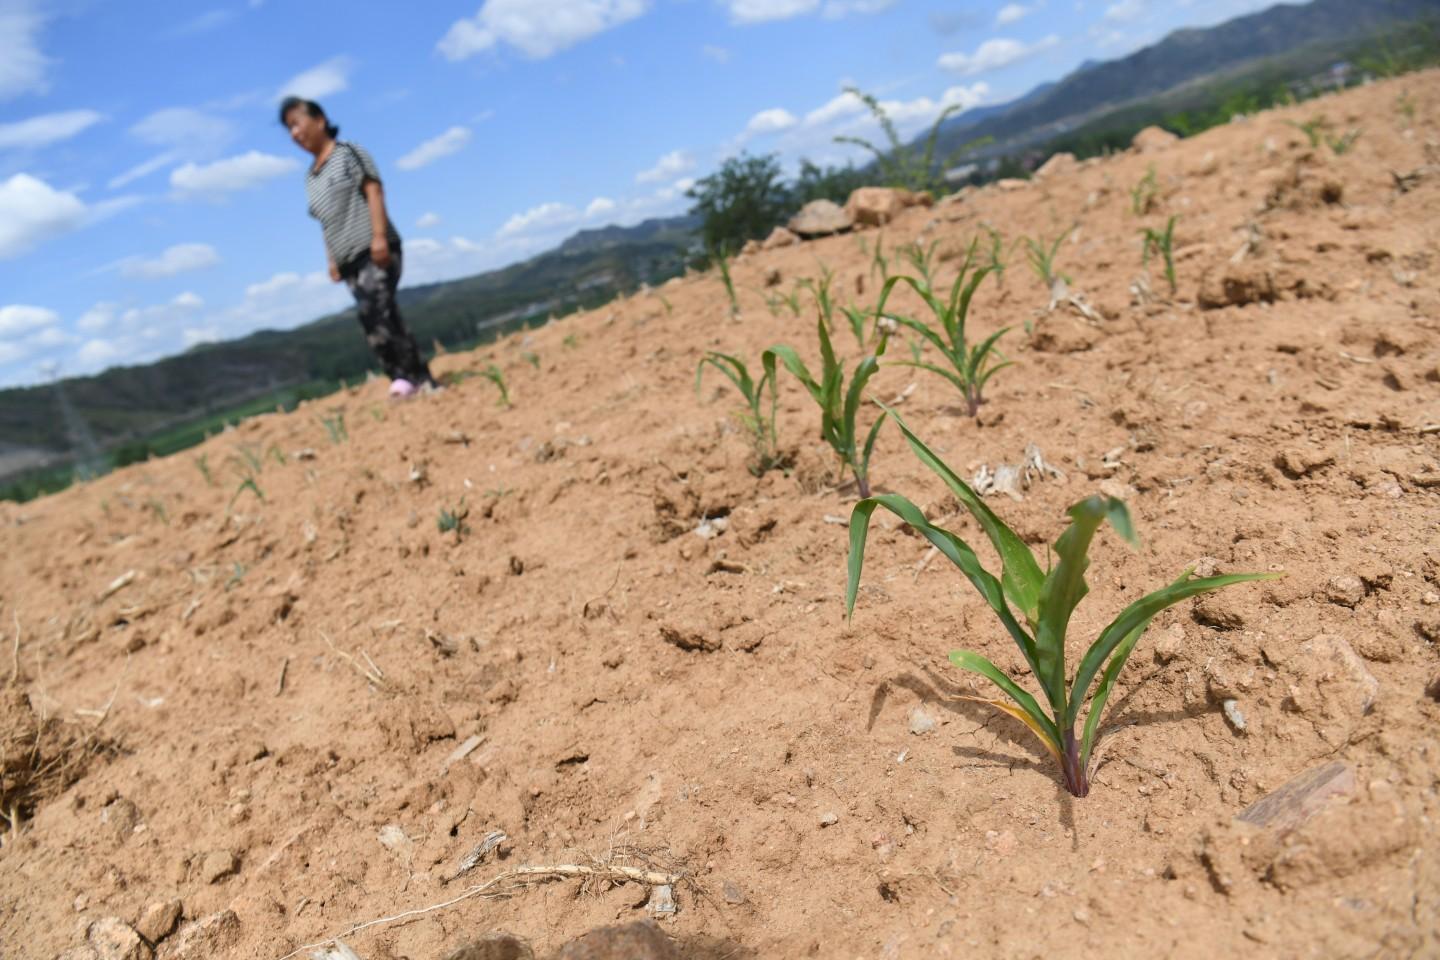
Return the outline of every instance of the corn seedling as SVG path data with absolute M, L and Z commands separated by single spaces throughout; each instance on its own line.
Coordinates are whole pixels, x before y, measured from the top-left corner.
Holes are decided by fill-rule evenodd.
M 1006 267 L 1005 259 L 1006 254 L 1003 234 L 997 229 L 987 226 L 985 228 L 990 238 L 989 261 L 988 268 L 995 277 L 997 285 L 1003 289 L 1003 278 Z
M 207 486 L 214 487 L 216 484 L 208 464 L 208 454 L 201 454 L 195 458 L 195 464 L 197 468 L 201 473 Z
M 972 268 L 977 245 L 973 240 L 958 275 L 954 281 L 947 299 L 937 297 L 927 282 L 905 275 L 892 277 L 882 290 L 875 314 L 908 328 L 937 349 L 946 362 L 945 366 L 916 359 L 896 361 L 899 365 L 915 367 L 940 375 L 957 387 L 965 398 L 969 416 L 976 417 L 983 400 L 983 389 L 993 374 L 1014 363 L 1004 359 L 996 348 L 997 342 L 1010 328 L 1002 328 L 978 344 L 970 345 L 967 340 L 966 329 L 969 307 L 978 286 L 990 272 L 988 267 Z M 885 304 L 897 283 L 906 283 L 920 296 L 933 314 L 934 325 L 911 317 L 883 314 Z
M 1415 118 L 1417 105 L 1415 99 L 1408 91 L 1404 91 L 1396 99 L 1396 109 L 1405 119 L 1406 126 L 1413 126 Z
M 333 445 L 338 445 L 348 440 L 348 431 L 345 424 L 344 410 L 336 410 L 331 416 L 319 418 L 319 422 L 324 426 Z
M 844 387 L 845 374 L 834 352 L 824 320 L 817 323 L 822 357 L 822 376 L 817 382 L 793 348 L 779 344 L 761 355 L 765 377 L 776 383 L 776 361 L 780 361 L 801 383 L 821 409 L 821 436 L 837 454 L 843 465 L 853 471 L 860 496 L 869 497 L 869 463 L 875 442 L 886 415 L 882 413 L 870 429 L 862 445 L 858 444 L 857 419 L 865 385 L 878 369 L 877 356 L 866 357 L 855 367 L 848 390 Z M 877 352 L 883 352 L 883 339 Z
M 1151 228 L 1144 228 L 1141 232 L 1143 240 L 1142 263 L 1147 269 L 1152 252 L 1162 255 L 1165 265 L 1165 274 L 1172 296 L 1176 293 L 1177 286 L 1173 255 L 1173 231 L 1179 216 L 1171 215 L 1163 231 L 1157 231 Z
M 147 502 L 146 506 L 164 525 L 169 526 L 168 513 L 162 501 L 157 498 L 150 498 Z
M 760 476 L 778 463 L 778 454 L 775 417 L 778 399 L 773 369 L 767 369 L 758 382 L 753 379 L 745 363 L 736 357 L 711 350 L 697 365 L 696 392 L 700 393 L 704 371 L 707 365 L 719 371 L 740 391 L 748 408 L 737 417 L 750 433 L 754 459 L 749 469 L 753 475 Z M 768 413 L 765 408 L 764 397 L 768 385 L 770 399 Z
M 866 329 L 873 315 L 872 311 L 851 305 L 847 305 L 841 309 L 856 340 L 862 350 L 866 347 L 867 333 Z
M 872 276 L 877 274 L 882 285 L 889 277 L 889 259 L 883 254 L 883 233 L 877 236 L 874 250 L 870 262 L 870 271 Z
M 958 155 L 982 145 L 986 140 L 972 142 L 939 163 L 934 158 L 941 128 L 950 117 L 964 109 L 962 104 L 947 105 L 935 118 L 922 151 L 902 141 L 893 121 L 885 107 L 877 98 L 854 87 L 846 87 L 845 92 L 858 99 L 867 107 L 885 135 L 890 148 L 883 150 L 868 140 L 852 136 L 835 136 L 834 142 L 854 145 L 873 153 L 879 171 L 888 185 L 906 188 L 915 191 L 930 191 L 938 193 L 945 188 L 944 172 Z
M 907 260 L 923 279 L 927 287 L 933 286 L 933 268 L 939 243 L 938 239 L 927 246 L 922 246 L 918 241 L 902 245 L 897 248 L 898 255 Z
M 729 259 L 723 249 L 712 249 L 711 254 L 711 259 L 718 269 L 729 301 L 730 318 L 737 318 L 740 314 L 740 307 L 737 294 L 730 271 Z
M 262 471 L 263 467 L 263 463 L 261 455 L 258 450 L 247 445 L 241 445 L 236 448 L 243 459 L 245 464 L 249 467 L 249 473 L 253 475 Z
M 540 359 L 539 355 L 531 351 L 525 351 L 521 353 L 521 359 L 530 364 L 536 370 L 540 370 Z
M 792 288 L 789 294 L 782 298 L 782 303 L 791 310 L 792 314 L 797 318 L 801 315 L 800 296 L 804 284 L 797 282 Z
M 834 274 L 828 267 L 822 264 L 820 268 L 821 274 L 819 280 L 803 279 L 797 284 L 798 288 L 809 290 L 815 300 L 819 318 L 828 330 L 833 330 L 833 322 L 834 302 L 831 292 Z
M 566 335 L 562 340 L 562 347 L 566 349 L 577 349 L 579 345 L 578 337 L 572 333 Z
M 671 315 L 673 312 L 673 307 L 666 297 L 659 295 L 659 299 L 665 311 L 667 316 Z
M 287 464 L 287 457 L 277 444 L 272 444 L 267 452 L 279 465 L 284 466 Z
M 1337 138 L 1326 133 L 1324 137 L 1326 143 L 1335 155 L 1339 156 L 1348 152 L 1361 135 L 1361 131 L 1352 129 Z
M 1172 583 L 1131 603 L 1104 629 L 1083 656 L 1067 686 L 1066 639 L 1072 613 L 1089 590 L 1084 578 L 1090 544 L 1099 527 L 1106 521 L 1129 543 L 1137 543 L 1128 511 L 1120 500 L 1092 495 L 1069 508 L 1070 525 L 1054 544 L 1055 563 L 1044 572 L 1023 540 L 991 511 L 979 496 L 915 436 L 899 416 L 891 413 L 919 460 L 936 473 L 982 528 L 1000 558 L 1003 570 L 998 578 L 983 567 L 975 551 L 954 533 L 932 524 L 913 502 L 895 493 L 863 499 L 851 512 L 846 609 L 853 615 L 871 514 L 879 506 L 891 511 L 922 535 L 960 570 L 987 602 L 1022 653 L 1043 694 L 1049 710 L 987 658 L 965 649 L 952 652 L 949 659 L 958 667 L 990 679 L 1009 699 L 970 698 L 994 707 L 1026 724 L 1060 765 L 1065 786 L 1077 798 L 1089 794 L 1093 752 L 1103 712 L 1117 678 L 1140 638 L 1156 614 L 1183 600 L 1241 582 L 1274 578 L 1278 574 L 1242 573 L 1196 578 L 1189 569 Z M 1079 737 L 1075 729 L 1088 697 L 1090 705 Z
M 440 508 L 437 520 L 437 528 L 441 534 L 455 531 L 457 540 L 470 532 L 470 528 L 466 522 L 469 512 L 463 497 L 453 509 L 444 507 Z
M 263 492 L 256 483 L 252 476 L 241 481 L 232 497 L 227 505 L 227 511 L 232 508 L 238 499 L 244 492 L 248 490 L 253 493 L 258 500 L 262 503 L 267 502 Z
M 1146 215 L 1155 207 L 1158 197 L 1159 190 L 1155 168 L 1152 164 L 1147 170 L 1146 174 L 1130 191 L 1132 203 L 1132 212 L 1136 217 Z
M 240 583 L 243 579 L 247 572 L 247 568 L 243 563 L 235 562 L 232 568 L 232 573 L 225 583 L 223 588 L 227 592 Z
M 1285 121 L 1291 126 L 1299 130 L 1305 134 L 1312 149 L 1320 146 L 1323 137 L 1329 126 L 1328 120 L 1322 116 L 1311 119 L 1303 123 L 1295 121 Z
M 1055 270 L 1054 262 L 1062 243 L 1073 231 L 1073 227 L 1061 234 L 1048 246 L 1042 236 L 1034 238 L 1022 237 L 1028 262 L 1047 290 L 1053 290 L 1057 279 L 1064 280 L 1067 285 L 1071 282 L 1070 277 Z
M 480 375 L 494 383 L 501 394 L 497 404 L 507 409 L 511 407 L 509 396 L 503 373 L 496 364 L 489 364 L 485 370 L 480 371 Z

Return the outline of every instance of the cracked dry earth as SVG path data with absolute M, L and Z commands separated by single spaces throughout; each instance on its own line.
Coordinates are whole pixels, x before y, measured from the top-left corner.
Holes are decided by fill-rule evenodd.
M 521 864 L 617 864 L 685 873 L 659 925 L 683 957 L 1407 957 L 1440 955 L 1437 801 L 1440 640 L 1440 75 L 1429 71 L 1239 121 L 1199 136 L 1080 164 L 1054 161 L 1036 181 L 986 187 L 871 229 L 745 256 L 734 265 L 743 311 L 732 320 L 718 277 L 697 275 L 436 364 L 450 373 L 502 366 L 516 405 L 504 410 L 483 378 L 398 406 L 378 381 L 27 505 L 1 504 L 5 703 L 9 778 L 17 741 L 49 756 L 0 852 L 0 955 L 279 958 L 370 920 L 442 902 Z M 768 311 L 764 295 L 831 268 L 842 302 L 872 303 L 878 286 L 865 248 L 938 240 L 942 283 L 985 224 L 1014 239 L 1073 230 L 1056 260 L 1095 316 L 1050 299 L 1019 256 L 975 297 L 973 329 L 1014 328 L 1001 343 L 1017 364 L 996 377 L 977 423 L 940 377 L 888 365 L 871 384 L 962 475 L 1021 460 L 1032 443 L 1058 471 L 991 503 L 1044 556 L 1072 502 L 1098 490 L 1126 497 L 1143 543 L 1136 550 L 1103 533 L 1071 637 L 1086 644 L 1120 606 L 1192 565 L 1287 574 L 1171 608 L 1152 625 L 1115 693 L 1091 795 L 1071 800 L 1050 760 L 1019 724 L 960 697 L 978 690 L 945 660 L 952 647 L 976 648 L 1026 683 L 1021 657 L 961 576 L 891 517 L 878 513 L 854 622 L 844 619 L 846 518 L 855 498 L 817 438 L 817 411 L 793 380 L 784 380 L 778 428 L 792 468 L 751 477 L 735 392 L 717 376 L 693 385 L 702 352 L 717 348 L 752 360 L 778 341 L 816 357 L 814 309 Z M 545 957 L 587 930 L 647 916 L 645 884 L 560 878 L 359 931 L 345 940 L 365 960 L 440 958 L 466 940 L 506 929 Z M 877 489 L 904 493 L 978 546 L 981 534 L 887 425 L 873 461 Z M 1177 214 L 1177 295 L 1142 270 L 1137 230 Z M 1362 136 L 1339 157 L 1287 123 L 1319 115 Z M 447 884 L 461 858 L 496 828 L 510 839 L 473 871 Z M 1153 164 L 1160 190 L 1153 210 L 1136 217 L 1129 192 Z M 1310 776 L 1305 795 L 1236 817 L 1295 778 Z M 322 420 L 343 413 L 346 435 L 333 443 Z M 439 532 L 441 510 L 463 515 L 460 531 Z

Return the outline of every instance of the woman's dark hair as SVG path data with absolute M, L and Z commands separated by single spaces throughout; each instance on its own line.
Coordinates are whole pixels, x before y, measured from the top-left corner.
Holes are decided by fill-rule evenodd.
M 324 109 L 315 101 L 293 96 L 284 98 L 279 109 L 279 121 L 283 127 L 287 125 L 286 117 L 294 108 L 303 108 L 310 117 L 325 120 L 327 135 L 333 139 L 337 137 L 339 132 L 338 126 L 330 123 Z

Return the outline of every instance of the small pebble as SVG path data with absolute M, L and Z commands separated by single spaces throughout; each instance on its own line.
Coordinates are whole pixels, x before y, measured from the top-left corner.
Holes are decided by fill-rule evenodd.
M 832 812 L 828 812 L 820 817 L 819 823 L 822 828 L 831 826 L 837 824 L 839 819 L 838 814 Z
M 1233 699 L 1225 699 L 1222 703 L 1222 709 L 1227 720 L 1237 732 L 1244 733 L 1247 728 L 1247 723 L 1243 714 L 1239 709 L 1237 701 Z
M 935 721 L 921 706 L 917 706 L 911 711 L 909 719 L 909 729 L 912 734 L 923 735 L 932 731 L 936 725 Z

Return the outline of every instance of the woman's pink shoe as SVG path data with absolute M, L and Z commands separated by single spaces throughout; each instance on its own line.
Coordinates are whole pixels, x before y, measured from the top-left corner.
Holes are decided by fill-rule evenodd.
M 397 378 L 391 382 L 389 389 L 389 394 L 391 398 L 402 399 L 412 396 L 416 391 L 415 385 L 411 382 L 402 378 Z

